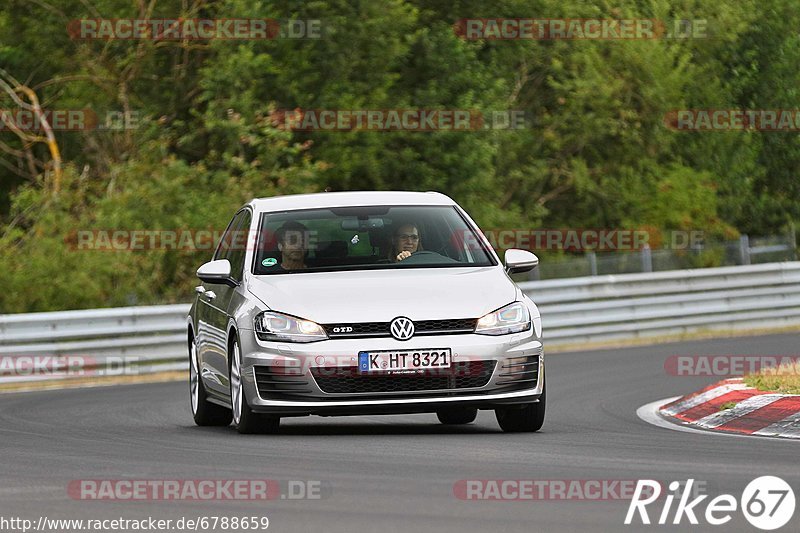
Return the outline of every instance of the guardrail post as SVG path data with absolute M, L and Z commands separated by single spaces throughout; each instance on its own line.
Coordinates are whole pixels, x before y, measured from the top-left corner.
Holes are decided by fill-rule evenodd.
M 641 251 L 642 272 L 653 272 L 652 253 L 649 245 L 645 243 Z
M 749 240 L 749 236 L 745 234 L 740 236 L 739 246 L 740 244 L 740 249 L 741 265 L 751 265 L 750 249 Z
M 592 276 L 598 276 L 597 260 L 595 252 L 589 251 L 586 255 L 589 262 L 590 271 Z

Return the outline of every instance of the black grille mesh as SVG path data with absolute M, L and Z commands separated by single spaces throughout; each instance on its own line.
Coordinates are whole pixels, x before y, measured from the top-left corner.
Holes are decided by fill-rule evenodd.
M 309 384 L 306 377 L 298 373 L 297 369 L 264 365 L 254 365 L 256 383 L 259 394 L 263 398 L 275 393 L 284 394 L 307 394 L 313 392 Z
M 359 374 L 357 366 L 333 369 L 315 368 L 310 371 L 321 390 L 326 393 L 337 394 L 406 392 L 475 388 L 485 386 L 489 381 L 496 365 L 496 361 L 470 361 L 472 362 L 457 363 L 448 369 L 429 370 L 412 374 Z
M 520 388 L 533 388 L 537 386 L 539 370 L 539 357 L 537 355 L 518 358 L 506 362 L 499 371 L 496 383 L 499 386 L 506 386 Z
M 328 336 L 332 338 L 342 338 L 368 336 L 383 337 L 390 337 L 390 322 L 365 322 L 363 323 L 346 323 L 328 324 L 322 325 Z M 468 333 L 473 331 L 478 319 L 444 319 L 440 320 L 430 320 L 414 321 L 415 335 L 433 334 L 437 332 L 454 333 Z M 335 328 L 344 328 L 346 331 L 335 332 Z M 351 332 L 346 330 L 352 328 Z

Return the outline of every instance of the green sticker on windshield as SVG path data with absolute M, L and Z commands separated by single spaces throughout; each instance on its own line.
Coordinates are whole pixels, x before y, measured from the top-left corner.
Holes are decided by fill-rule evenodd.
M 262 261 L 262 265 L 265 267 L 269 267 L 273 266 L 277 264 L 277 259 L 273 258 L 267 258 Z

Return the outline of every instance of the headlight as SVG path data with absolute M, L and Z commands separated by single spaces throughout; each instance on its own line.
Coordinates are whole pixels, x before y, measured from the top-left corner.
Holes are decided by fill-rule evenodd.
M 274 341 L 299 342 L 310 342 L 324 340 L 328 338 L 323 328 L 317 323 L 288 315 L 275 312 L 265 312 L 258 315 L 255 320 L 255 330 L 259 338 L 263 340 Z
M 520 302 L 515 302 L 484 316 L 479 319 L 475 328 L 475 333 L 489 335 L 500 335 L 514 333 L 528 330 L 531 326 L 531 321 L 529 312 L 526 306 Z

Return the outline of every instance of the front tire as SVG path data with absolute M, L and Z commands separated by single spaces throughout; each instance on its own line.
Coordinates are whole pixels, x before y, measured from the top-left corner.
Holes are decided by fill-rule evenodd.
M 456 407 L 438 410 L 437 413 L 437 417 L 442 424 L 449 425 L 461 425 L 470 423 L 476 420 L 478 411 L 476 408 Z
M 232 418 L 232 414 L 230 410 L 217 404 L 212 403 L 207 400 L 207 394 L 200 374 L 198 357 L 196 345 L 193 339 L 190 345 L 190 365 L 189 374 L 190 396 L 190 405 L 195 423 L 199 426 L 226 426 L 230 425 Z
M 231 353 L 230 376 L 229 381 L 230 385 L 232 412 L 233 423 L 240 434 L 260 434 L 277 432 L 280 424 L 280 417 L 256 413 L 252 411 L 246 399 L 243 387 L 242 374 L 241 351 L 237 340 L 233 342 Z
M 515 406 L 504 408 L 499 408 L 495 410 L 496 418 L 501 428 L 505 432 L 536 432 L 543 426 L 546 408 L 546 385 L 538 402 L 527 404 L 521 407 Z

